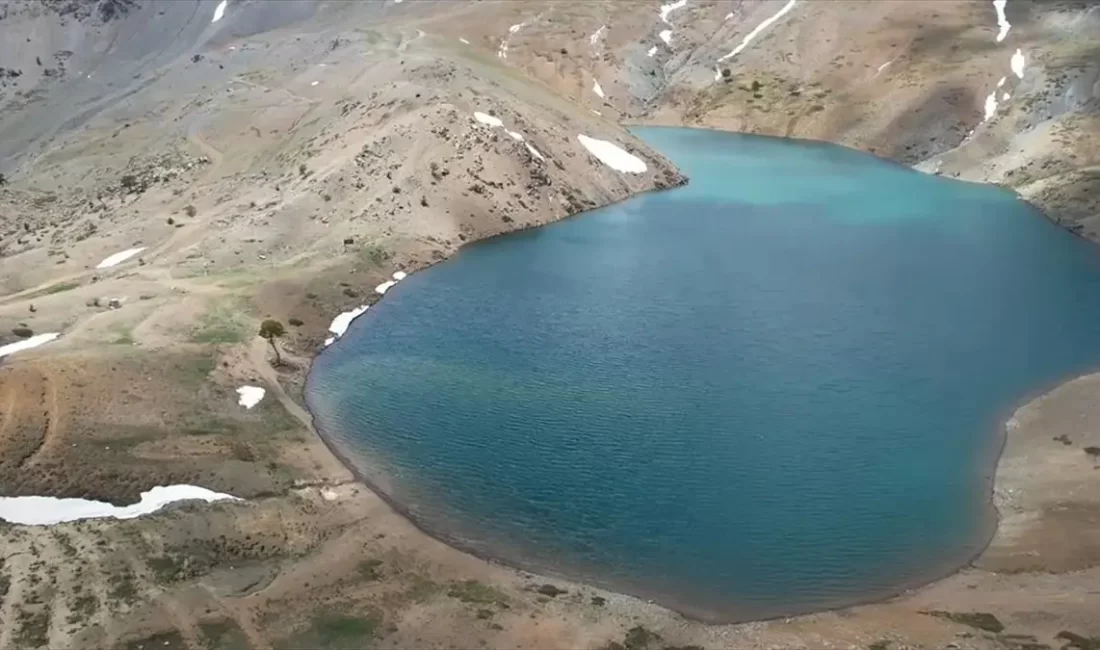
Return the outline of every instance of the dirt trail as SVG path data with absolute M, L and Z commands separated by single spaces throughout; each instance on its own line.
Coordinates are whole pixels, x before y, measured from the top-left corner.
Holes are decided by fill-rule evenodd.
M 40 375 L 44 384 L 44 389 L 45 423 L 42 439 L 38 446 L 21 464 L 21 468 L 35 465 L 44 457 L 57 448 L 62 442 L 64 427 L 60 424 L 61 409 L 59 405 L 57 380 L 47 371 L 43 370 Z
M 312 431 L 312 418 L 307 411 L 287 395 L 279 380 L 278 374 L 267 361 L 266 352 L 269 346 L 264 339 L 257 337 L 252 342 L 249 349 L 249 357 L 257 372 L 268 385 L 268 389 L 272 391 L 283 407 L 304 426 Z

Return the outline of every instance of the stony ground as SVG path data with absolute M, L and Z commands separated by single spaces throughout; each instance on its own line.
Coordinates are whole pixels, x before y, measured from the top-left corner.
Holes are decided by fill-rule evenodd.
M 411 271 L 447 257 L 465 242 L 554 220 L 640 192 L 683 182 L 672 165 L 618 125 L 630 121 L 700 125 L 838 141 L 941 173 L 1009 184 L 1088 236 L 1096 232 L 1098 60 L 1094 39 L 1100 16 L 1088 3 L 1009 1 L 1011 32 L 1000 44 L 990 2 L 799 2 L 734 57 L 718 61 L 784 2 L 689 2 L 661 19 L 659 3 L 567 2 L 231 3 L 218 23 L 213 0 L 68 2 L 7 0 L 0 13 L 0 346 L 30 333 L 61 332 L 58 340 L 0 361 L 0 494 L 77 496 L 129 503 L 154 484 L 191 483 L 243 497 L 242 503 L 179 507 L 150 518 L 41 527 L 0 526 L 0 647 L 255 648 L 290 647 L 853 647 L 1100 648 L 1100 527 L 1096 380 L 1083 378 L 1022 409 L 1012 419 L 995 497 L 1005 519 L 997 537 L 972 568 L 889 602 L 780 621 L 728 626 L 693 623 L 653 604 L 556 579 L 520 573 L 464 555 L 423 535 L 350 476 L 312 431 L 300 400 L 302 381 L 335 313 L 379 299 L 373 288 L 397 270 Z M 617 142 L 647 162 L 646 174 L 621 174 L 587 154 L 575 138 L 580 133 Z M 279 364 L 257 332 L 266 317 L 286 323 Z M 982 124 L 984 98 L 1005 74 L 1012 99 Z M 267 398 L 251 411 L 237 405 L 235 389 L 245 383 L 267 387 Z M 143 251 L 115 268 L 95 269 L 109 255 L 138 246 Z M 1024 79 L 1012 76 L 1008 59 L 1018 46 L 1029 56 Z M 475 120 L 475 110 L 502 120 L 499 128 Z

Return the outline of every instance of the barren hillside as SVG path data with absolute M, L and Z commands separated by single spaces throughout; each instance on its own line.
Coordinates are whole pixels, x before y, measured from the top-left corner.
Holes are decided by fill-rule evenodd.
M 1052 644 L 1058 631 L 1097 636 L 1096 556 L 1056 547 L 1075 558 L 1060 575 L 1017 570 L 1025 557 L 1047 568 L 1044 541 L 1005 542 L 989 569 L 973 569 L 896 602 L 764 624 L 706 627 L 634 598 L 499 567 L 455 551 L 420 533 L 349 475 L 313 432 L 299 392 L 311 358 L 339 333 L 334 317 L 378 300 L 391 278 L 446 258 L 465 242 L 549 222 L 637 194 L 686 182 L 674 166 L 627 131 L 630 123 L 684 124 L 834 141 L 937 173 L 1006 184 L 1086 236 L 1100 236 L 1100 10 L 1090 2 L 1009 0 L 1002 28 L 993 2 L 744 0 L 658 2 L 433 0 L 338 2 L 295 0 L 0 0 L 0 346 L 58 336 L 0 359 L 0 494 L 80 497 L 129 504 L 154 485 L 192 484 L 236 495 L 242 501 L 176 507 L 156 516 L 32 527 L 0 524 L 0 647 L 593 647 L 864 647 L 884 639 L 914 646 L 1025 647 L 941 613 L 994 610 L 1014 630 Z M 287 325 L 280 364 L 256 332 L 268 317 Z M 626 167 L 596 155 L 579 135 L 608 142 L 631 161 Z M 267 394 L 253 409 L 238 402 L 241 386 L 263 386 Z M 1093 540 L 1096 526 L 1067 523 L 1066 538 Z

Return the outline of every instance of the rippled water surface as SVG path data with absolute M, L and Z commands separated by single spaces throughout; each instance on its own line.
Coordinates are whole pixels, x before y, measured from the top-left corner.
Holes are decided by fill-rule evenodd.
M 1031 392 L 1100 363 L 1100 258 L 1092 246 L 1055 227 L 1009 193 L 920 174 L 852 151 L 825 145 L 680 129 L 638 129 L 642 137 L 679 164 L 692 179 L 688 187 L 640 197 L 547 227 L 478 244 L 396 286 L 315 363 L 306 394 L 325 434 L 361 471 L 428 529 L 484 554 L 647 596 L 697 616 L 733 620 L 789 614 L 879 597 L 942 574 L 969 559 L 987 540 L 993 513 L 986 500 L 1006 409 Z

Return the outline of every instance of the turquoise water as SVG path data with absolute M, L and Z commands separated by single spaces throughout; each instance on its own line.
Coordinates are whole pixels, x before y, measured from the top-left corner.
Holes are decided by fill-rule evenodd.
M 322 432 L 362 473 L 427 529 L 477 553 L 649 597 L 697 617 L 731 621 L 787 615 L 882 597 L 944 574 L 969 560 L 987 542 L 995 517 L 987 498 L 1007 409 L 1031 393 L 1100 363 L 1100 257 L 1092 246 L 1054 226 L 1008 192 L 936 178 L 834 146 L 693 130 L 645 128 L 639 135 L 678 164 L 692 180 L 688 187 L 639 197 L 553 225 L 476 244 L 397 285 L 315 362 L 306 393 Z

